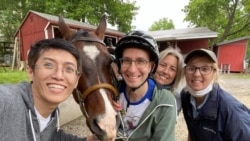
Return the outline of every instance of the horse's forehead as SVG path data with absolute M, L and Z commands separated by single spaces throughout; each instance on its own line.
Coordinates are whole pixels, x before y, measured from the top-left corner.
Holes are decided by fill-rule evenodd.
M 80 30 L 75 33 L 75 37 L 86 37 L 97 38 L 97 34 L 96 36 L 95 32 L 87 31 L 82 29 Z
M 83 53 L 84 51 L 86 55 L 94 61 L 96 58 L 100 53 L 99 48 L 98 50 L 97 46 L 93 45 L 87 45 L 83 47 Z

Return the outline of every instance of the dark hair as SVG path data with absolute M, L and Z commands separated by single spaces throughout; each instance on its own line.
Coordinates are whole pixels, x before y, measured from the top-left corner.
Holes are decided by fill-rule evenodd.
M 68 52 L 74 56 L 77 62 L 77 68 L 80 73 L 82 73 L 82 61 L 80 53 L 72 43 L 63 39 L 54 38 L 50 39 L 44 39 L 37 42 L 33 45 L 32 45 L 28 54 L 28 64 L 31 69 L 34 70 L 35 65 L 37 61 L 43 52 L 44 52 L 50 49 L 63 50 Z

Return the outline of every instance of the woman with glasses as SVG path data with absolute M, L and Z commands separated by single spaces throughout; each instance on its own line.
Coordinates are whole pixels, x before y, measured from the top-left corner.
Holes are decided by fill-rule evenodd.
M 27 73 L 30 83 L 26 82 L 21 82 L 17 84 L 0 85 L 0 140 L 5 141 L 72 141 L 94 141 L 96 137 L 92 136 L 86 138 L 79 138 L 73 135 L 65 133 L 60 129 L 59 120 L 59 114 L 58 105 L 69 97 L 76 86 L 81 72 L 81 59 L 80 54 L 73 44 L 61 39 L 45 39 L 37 42 L 31 48 L 28 55 L 28 60 Z
M 174 141 L 175 139 L 176 109 L 176 104 L 174 96 L 172 95 L 170 91 L 164 89 L 160 89 L 156 86 L 156 82 L 150 77 L 151 73 L 157 69 L 158 63 L 158 47 L 154 39 L 150 36 L 140 31 L 133 31 L 118 41 L 116 46 L 115 55 L 117 62 L 119 72 L 123 78 L 119 84 L 118 91 L 119 89 L 120 95 L 119 101 L 121 108 L 121 113 L 122 123 L 119 130 L 118 138 L 131 141 Z
M 184 60 L 182 55 L 180 52 L 179 48 L 167 47 L 169 48 L 167 48 L 160 52 L 159 59 L 159 63 L 156 71 L 153 75 L 153 79 L 159 84 L 159 87 L 161 87 L 164 89 L 170 90 L 173 94 L 175 96 L 177 103 L 177 105 L 178 113 L 181 109 L 181 103 L 180 96 L 180 92 L 183 88 L 185 86 L 185 82 L 183 74 Z
M 185 75 L 187 84 L 186 88 L 182 91 L 181 96 L 183 112 L 186 123 L 188 128 L 189 136 L 189 141 L 246 141 L 250 139 L 250 111 L 247 107 L 237 100 L 229 93 L 221 88 L 218 82 L 219 69 L 218 68 L 217 59 L 215 55 L 212 51 L 204 49 L 199 49 L 190 52 L 186 57 L 184 61 L 186 63 L 185 70 Z

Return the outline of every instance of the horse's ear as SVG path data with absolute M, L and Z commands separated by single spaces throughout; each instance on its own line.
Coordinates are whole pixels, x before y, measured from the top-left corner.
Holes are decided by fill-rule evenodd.
M 60 32 L 61 32 L 65 40 L 70 40 L 72 35 L 73 35 L 73 31 L 68 27 L 70 26 L 67 26 L 62 16 L 58 16 L 59 20 L 58 23 Z
M 104 40 L 104 35 L 107 27 L 107 23 L 106 19 L 107 15 L 105 14 L 103 14 L 101 18 L 98 26 L 96 30 L 95 31 L 95 32 L 99 39 Z
M 115 47 L 107 47 L 107 49 L 109 53 L 114 55 L 115 53 Z

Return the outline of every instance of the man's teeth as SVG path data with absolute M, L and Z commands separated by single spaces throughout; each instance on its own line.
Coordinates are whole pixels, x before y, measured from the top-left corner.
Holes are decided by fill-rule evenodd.
M 61 85 L 55 85 L 51 84 L 50 86 L 49 84 L 49 88 L 55 88 L 61 89 L 65 88 Z

